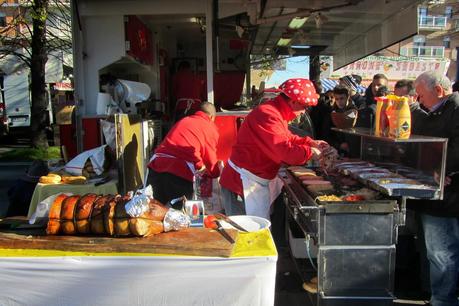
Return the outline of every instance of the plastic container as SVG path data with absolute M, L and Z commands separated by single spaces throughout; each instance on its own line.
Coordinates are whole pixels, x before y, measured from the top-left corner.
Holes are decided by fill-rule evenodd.
M 391 101 L 386 97 L 376 97 L 375 100 L 377 101 L 375 119 L 375 135 L 378 136 L 388 136 L 389 132 L 388 112 L 390 108 Z
M 407 139 L 410 137 L 411 129 L 411 113 L 407 97 L 400 97 L 393 95 L 387 96 L 391 102 L 390 111 L 388 116 L 389 120 L 389 137 L 400 139 Z

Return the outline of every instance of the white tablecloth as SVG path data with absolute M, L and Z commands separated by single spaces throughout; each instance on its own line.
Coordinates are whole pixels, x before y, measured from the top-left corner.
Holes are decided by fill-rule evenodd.
M 206 306 L 217 305 L 273 305 L 274 299 L 277 256 L 237 258 L 191 257 L 147 257 L 91 257 L 87 256 L 75 257 L 0 257 L 0 273 L 2 280 L 0 288 L 0 305 L 8 306 L 25 305 L 29 306 L 40 305 L 78 306 L 89 305 L 200 305 Z

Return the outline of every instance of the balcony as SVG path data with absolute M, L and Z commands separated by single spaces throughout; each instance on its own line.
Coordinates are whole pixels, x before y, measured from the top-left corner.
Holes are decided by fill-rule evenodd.
M 433 57 L 437 58 L 444 57 L 445 48 L 442 46 L 420 46 L 418 47 L 404 47 L 400 48 L 400 54 L 404 56 L 426 57 Z
M 419 28 L 424 29 L 430 29 L 435 30 L 442 29 L 446 28 L 447 22 L 447 17 L 443 16 L 419 16 L 418 18 L 418 22 Z

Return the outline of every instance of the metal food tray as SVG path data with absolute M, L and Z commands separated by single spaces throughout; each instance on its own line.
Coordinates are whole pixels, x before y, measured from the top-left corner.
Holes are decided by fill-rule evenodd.
M 420 199 L 430 199 L 432 200 L 441 199 L 440 194 L 440 188 L 430 185 L 422 183 L 417 185 L 396 183 L 386 184 L 380 184 L 378 181 L 385 178 L 395 180 L 400 179 L 413 180 L 413 178 L 405 177 L 395 172 L 392 172 L 388 169 L 381 167 L 374 167 L 368 169 L 380 169 L 390 171 L 387 173 L 370 173 L 367 175 L 363 173 L 353 173 L 346 169 L 340 170 L 340 172 L 356 179 L 363 184 L 380 192 L 386 195 L 396 197 L 404 197 Z
M 398 183 L 382 184 L 378 183 L 378 179 L 360 179 L 364 182 L 370 187 L 375 189 L 389 196 L 414 198 L 421 199 L 439 199 L 439 193 L 441 191 L 433 186 L 404 184 Z
M 328 213 L 385 213 L 392 212 L 397 209 L 395 201 L 389 200 L 376 200 L 354 201 L 322 201 L 314 198 L 307 192 L 305 187 L 299 179 L 288 170 L 287 169 L 281 173 L 281 178 L 284 177 L 284 185 L 287 185 L 289 189 L 293 187 L 296 191 L 290 190 L 295 193 L 296 193 L 299 199 L 297 203 L 314 203 L 318 208 L 322 208 Z M 300 193 L 298 189 L 302 189 Z

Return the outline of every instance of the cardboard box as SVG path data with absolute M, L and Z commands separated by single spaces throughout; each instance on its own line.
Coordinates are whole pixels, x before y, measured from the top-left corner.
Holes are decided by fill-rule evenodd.
M 289 229 L 288 228 L 289 240 L 289 244 L 292 254 L 295 258 L 308 258 L 306 239 L 307 238 L 295 238 L 292 234 L 291 230 Z M 314 241 L 315 240 L 310 239 L 309 241 L 310 253 L 311 258 L 317 258 L 317 254 L 318 250 L 317 246 Z
M 59 108 L 56 113 L 56 123 L 59 125 L 68 125 L 72 124 L 73 114 L 75 107 L 74 105 L 64 105 Z

